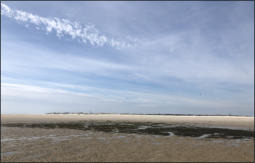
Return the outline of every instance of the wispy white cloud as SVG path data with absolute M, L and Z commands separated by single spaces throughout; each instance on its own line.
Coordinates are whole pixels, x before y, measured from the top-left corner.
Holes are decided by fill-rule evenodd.
M 253 58 L 249 54 L 244 57 L 233 60 L 233 57 L 224 59 L 215 55 L 215 45 L 208 44 L 203 38 L 198 30 L 187 30 L 189 31 L 167 35 L 159 38 L 151 38 L 138 41 L 143 43 L 136 48 L 131 48 L 125 53 L 128 53 L 128 59 L 133 60 L 133 64 L 128 66 L 124 66 L 117 63 L 107 63 L 103 61 L 98 61 L 82 58 L 68 57 L 64 60 L 59 58 L 43 58 L 53 60 L 55 61 L 49 66 L 50 61 L 45 62 L 35 65 L 41 67 L 46 64 L 47 67 L 51 67 L 61 69 L 91 72 L 104 72 L 104 70 L 108 71 L 109 69 L 114 70 L 120 69 L 129 71 L 129 74 L 132 74 L 132 79 L 137 78 L 154 82 L 158 79 L 162 81 L 162 77 L 173 77 L 188 81 L 195 82 L 204 80 L 216 82 L 226 82 L 242 84 L 252 84 L 254 71 L 251 67 L 255 64 L 252 62 Z M 44 30 L 47 32 L 56 31 L 58 36 L 68 35 L 75 39 L 79 39 L 86 43 L 96 46 L 102 46 L 107 45 L 118 48 L 125 47 L 131 47 L 133 44 L 113 39 L 101 34 L 93 25 L 87 25 L 83 26 L 77 22 L 72 22 L 66 19 L 52 18 L 46 18 L 19 10 L 15 10 L 6 5 L 1 2 L 2 11 L 2 15 L 9 17 L 21 22 L 26 22 L 34 25 L 40 30 Z M 235 57 L 239 54 L 245 54 L 245 50 L 238 52 L 228 52 Z M 221 46 L 217 48 L 231 49 L 230 46 Z M 27 64 L 24 59 L 22 63 Z M 72 63 L 68 62 L 73 59 Z
M 89 10 L 87 4 L 81 5 L 77 3 L 73 7 L 65 4 L 63 10 L 57 2 L 54 6 L 46 4 L 50 9 L 49 15 L 55 15 L 57 18 L 47 16 L 41 17 L 44 11 L 29 11 L 30 13 L 6 6 L 12 3 L 2 4 L 1 14 L 9 20 L 23 24 L 29 29 L 33 28 L 48 33 L 53 33 L 60 37 L 67 36 L 79 42 L 93 46 L 102 46 L 102 48 L 91 48 L 87 51 L 78 48 L 72 49 L 72 45 L 67 47 L 68 51 L 61 50 L 50 40 L 46 44 L 52 44 L 49 49 L 37 42 L 22 42 L 31 36 L 19 35 L 19 31 L 15 32 L 16 28 L 8 28 L 9 23 L 4 22 L 5 32 L 2 37 L 2 78 L 5 83 L 3 89 L 4 109 L 16 108 L 20 106 L 24 108 L 37 108 L 42 102 L 44 107 L 51 108 L 54 112 L 58 108 L 62 111 L 69 111 L 72 107 L 76 111 L 88 111 L 87 108 L 92 108 L 97 111 L 134 112 L 152 112 L 189 113 L 193 112 L 202 113 L 252 113 L 254 106 L 253 94 L 254 90 L 254 55 L 252 19 L 245 20 L 246 16 L 241 13 L 241 19 L 237 19 L 236 13 L 230 10 L 229 15 L 222 15 L 225 11 L 215 16 L 215 6 L 205 11 L 200 7 L 188 12 L 183 12 L 183 7 L 174 5 L 164 6 L 161 12 L 154 12 L 152 8 L 141 7 L 137 8 L 131 5 L 124 4 L 128 9 L 123 6 L 107 5 L 101 3 L 102 11 L 95 7 L 92 2 Z M 72 13 L 68 21 L 57 15 L 63 15 L 68 11 Z M 114 55 L 115 51 L 108 50 L 107 46 L 125 49 L 117 51 L 119 55 Z M 93 22 L 99 26 L 74 22 L 70 20 L 78 20 L 82 22 Z M 131 38 L 138 37 L 139 47 Z M 135 11 L 126 16 L 127 11 Z M 45 108 L 40 108 L 42 112 L 47 112 Z M 90 14 L 90 18 L 81 16 Z M 44 81 L 53 82 L 45 85 Z M 21 99 L 26 100 L 17 104 Z M 17 39 L 25 37 L 23 41 Z M 131 39 L 126 38 L 130 34 Z M 28 106 L 33 102 L 34 106 Z M 202 96 L 198 96 L 201 91 Z
M 123 91 L 107 89 L 101 89 L 94 87 L 89 87 L 85 86 L 55 83 L 46 82 L 43 86 L 12 83 L 2 83 L 1 85 L 3 97 L 1 102 L 5 105 L 6 104 L 12 103 L 12 105 L 17 104 L 15 107 L 23 107 L 25 112 L 32 108 L 30 107 L 26 108 L 25 106 L 30 103 L 31 104 L 36 103 L 36 101 L 40 101 L 41 105 L 45 107 L 44 112 L 49 106 L 51 111 L 58 111 L 59 107 L 63 111 L 70 111 L 70 108 L 76 108 L 75 111 L 89 111 L 88 108 L 92 107 L 97 112 L 101 110 L 112 112 L 105 107 L 108 107 L 116 112 L 125 112 L 126 109 L 133 110 L 139 109 L 140 110 L 147 113 L 154 112 L 159 108 L 161 108 L 161 112 L 171 112 L 175 110 L 180 113 L 183 111 L 191 113 L 196 113 L 199 109 L 200 113 L 209 112 L 204 107 L 213 109 L 213 111 L 221 110 L 221 113 L 228 113 L 229 109 L 238 108 L 242 107 L 244 109 L 250 108 L 252 104 L 243 103 L 239 101 L 234 102 L 230 100 L 213 99 L 204 99 L 200 97 L 188 97 L 173 95 L 164 95 L 160 94 L 129 91 Z M 18 103 L 20 101 L 28 101 L 26 102 Z M 49 88 L 49 86 L 53 86 L 55 88 Z M 68 90 L 69 88 L 73 88 L 73 90 Z M 193 111 L 189 109 L 193 107 Z M 4 112 L 8 112 L 6 109 Z M 182 110 L 178 109 L 182 108 Z
M 254 73 L 253 65 L 254 67 L 254 56 L 251 51 L 241 50 L 240 49 L 231 51 L 231 49 L 237 48 L 234 45 L 224 46 L 220 44 L 212 44 L 206 40 L 206 36 L 202 36 L 195 30 L 188 30 L 186 31 L 178 32 L 161 37 L 152 39 L 144 40 L 142 45 L 135 49 L 128 50 L 127 54 L 130 54 L 134 61 L 139 67 L 136 72 L 139 76 L 145 79 L 156 81 L 157 79 L 160 83 L 164 83 L 164 78 L 177 78 L 186 81 L 192 82 L 198 85 L 205 83 L 219 83 L 225 82 L 229 83 L 253 85 Z M 229 53 L 217 52 L 217 48 L 228 49 Z M 244 45 L 251 47 L 251 42 L 243 42 Z M 137 55 L 138 49 L 140 53 Z
M 88 58 L 90 57 L 76 55 L 75 53 L 61 53 L 47 49 L 43 49 L 39 46 L 32 45 L 25 42 L 16 41 L 8 44 L 4 44 L 2 54 L 3 52 L 2 61 L 2 72 L 10 74 L 16 73 L 21 74 L 39 75 L 43 71 L 54 70 L 46 74 L 51 75 L 55 70 L 59 70 L 67 72 L 82 73 L 85 75 L 88 73 L 95 75 L 113 77 L 115 74 L 115 79 L 120 72 L 132 72 L 134 68 L 130 65 L 123 63 L 119 63 L 105 60 L 101 58 Z
M 130 39 L 125 41 L 109 37 L 101 33 L 95 26 L 90 24 L 84 25 L 78 22 L 73 22 L 69 20 L 65 19 L 61 19 L 56 17 L 54 18 L 47 18 L 39 16 L 38 15 L 19 10 L 16 10 L 11 8 L 5 4 L 1 2 L 1 14 L 10 18 L 12 18 L 20 22 L 29 23 L 33 25 L 34 25 L 37 30 L 43 30 L 47 32 L 48 33 L 54 31 L 56 32 L 57 36 L 61 38 L 61 37 L 65 35 L 73 37 L 71 38 L 80 40 L 85 44 L 89 43 L 93 46 L 103 46 L 107 45 L 115 48 L 125 48 L 135 46 L 135 38 L 134 40 Z

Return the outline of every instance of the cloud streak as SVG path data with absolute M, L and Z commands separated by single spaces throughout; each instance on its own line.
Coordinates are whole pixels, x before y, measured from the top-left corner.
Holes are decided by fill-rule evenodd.
M 71 22 L 70 20 L 57 18 L 58 17 L 52 18 L 47 18 L 39 16 L 34 14 L 19 10 L 12 9 L 8 6 L 2 3 L 1 4 L 1 15 L 3 15 L 8 17 L 14 19 L 19 22 L 28 23 L 34 25 L 37 30 L 42 30 L 47 32 L 48 33 L 54 31 L 55 31 L 58 37 L 60 38 L 66 35 L 72 37 L 72 39 L 77 39 L 81 41 L 85 44 L 89 44 L 93 46 L 108 46 L 119 49 L 124 48 L 135 46 L 135 45 L 134 41 L 124 41 L 113 38 L 111 38 L 105 35 L 100 33 L 100 31 L 94 26 L 96 25 L 82 25 L 81 23 L 77 22 Z
M 174 110 L 181 114 L 183 112 L 178 109 L 183 108 L 186 112 L 195 113 L 199 110 L 203 112 L 209 112 L 204 107 L 210 106 L 213 112 L 216 109 L 220 109 L 222 113 L 228 113 L 229 109 L 238 108 L 242 106 L 245 109 L 249 108 L 251 104 L 244 104 L 240 101 L 236 102 L 229 100 L 214 99 L 214 100 L 203 99 L 196 97 L 182 97 L 174 95 L 165 95 L 150 93 L 126 91 L 122 91 L 106 89 L 101 89 L 77 85 L 62 85 L 58 83 L 47 83 L 43 86 L 8 83 L 2 83 L 1 87 L 3 91 L 3 96 L 2 101 L 4 105 L 12 103 L 12 105 L 16 104 L 16 109 L 19 102 L 26 101 L 26 103 L 20 103 L 18 106 L 25 109 L 19 112 L 27 112 L 26 105 L 31 105 L 35 102 L 39 101 L 47 108 L 52 111 L 58 111 L 59 109 L 67 111 L 71 108 L 76 108 L 76 111 L 89 111 L 88 108 L 93 108 L 94 112 L 103 111 L 108 107 L 115 112 L 123 112 L 123 110 L 118 110 L 118 108 L 124 107 L 135 112 L 138 109 L 144 112 L 151 113 L 151 109 L 156 110 L 161 107 L 161 112 L 173 111 Z M 49 88 L 53 85 L 57 85 L 57 88 Z M 69 88 L 74 88 L 73 90 L 69 90 Z M 92 91 L 92 94 L 86 91 Z M 124 96 L 120 96 L 120 94 L 125 94 Z M 4 110 L 5 113 L 10 111 Z M 75 90 L 83 90 L 78 92 Z M 193 107 L 193 111 L 189 109 Z M 9 109 L 12 109 L 9 104 Z M 173 106 L 170 109 L 169 106 Z
M 254 68 L 253 23 L 253 19 L 249 16 L 252 11 L 248 5 L 242 6 L 233 3 L 224 5 L 212 4 L 207 10 L 199 4 L 178 5 L 180 3 L 154 3 L 153 7 L 148 7 L 147 3 L 120 3 L 114 2 L 110 5 L 99 2 L 77 3 L 60 2 L 44 3 L 45 2 L 23 4 L 14 2 L 4 2 L 1 7 L 2 25 L 2 70 L 3 106 L 5 112 L 16 111 L 20 108 L 25 109 L 29 112 L 34 112 L 34 108 L 38 108 L 38 112 L 69 111 L 71 107 L 76 111 L 101 111 L 105 112 L 168 113 L 190 113 L 253 114 L 254 102 L 253 98 L 254 90 Z M 38 39 L 32 32 L 51 35 Z M 62 41 L 55 41 L 59 38 L 73 42 L 66 43 Z M 93 22 L 96 26 L 82 23 Z M 29 29 L 21 32 L 19 28 Z M 155 13 L 155 7 L 161 10 Z M 140 40 L 132 41 L 134 37 Z M 79 47 L 75 43 L 80 43 Z

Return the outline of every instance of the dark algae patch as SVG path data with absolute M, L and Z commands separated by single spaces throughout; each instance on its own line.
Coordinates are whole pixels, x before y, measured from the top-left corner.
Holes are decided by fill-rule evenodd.
M 2 124 L 2 126 L 11 127 L 18 127 L 41 128 L 62 128 L 69 129 L 88 130 L 101 131 L 105 132 L 120 133 L 134 133 L 139 134 L 154 135 L 169 136 L 171 133 L 178 136 L 201 137 L 205 136 L 206 134 L 206 138 L 215 138 L 238 139 L 245 139 L 254 137 L 254 131 L 240 130 L 235 129 L 215 128 L 209 128 L 189 126 L 180 126 L 168 124 L 158 123 L 127 122 L 78 122 L 74 123 L 48 123 L 32 124 L 24 123 L 6 124 Z

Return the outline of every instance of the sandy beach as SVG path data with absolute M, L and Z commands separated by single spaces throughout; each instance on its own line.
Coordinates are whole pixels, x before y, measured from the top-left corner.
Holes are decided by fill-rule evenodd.
M 1 124 L 12 123 L 40 123 L 44 122 L 48 123 L 59 122 L 67 122 L 90 121 L 115 121 L 119 122 L 123 121 L 130 122 L 141 122 L 168 123 L 185 125 L 192 125 L 204 127 L 221 127 L 241 129 L 250 130 L 254 130 L 254 117 L 230 116 L 183 116 L 161 115 L 130 115 L 108 114 L 79 114 L 81 115 L 75 114 L 5 114 L 1 116 Z
M 115 124 L 143 124 L 137 127 L 142 130 L 146 130 L 146 124 L 159 124 L 188 126 L 211 127 L 238 129 L 240 131 L 254 131 L 253 122 L 253 117 L 211 116 L 182 116 L 136 115 L 120 115 L 112 114 L 108 115 L 104 114 L 80 115 L 64 115 L 48 115 L 1 115 L 1 120 L 2 124 L 1 129 L 2 133 L 1 138 L 1 161 L 16 162 L 24 161 L 28 162 L 39 161 L 46 162 L 59 161 L 61 162 L 66 161 L 87 162 L 91 161 L 102 162 L 100 161 L 125 162 L 129 161 L 136 162 L 156 162 L 160 161 L 173 162 L 185 161 L 200 162 L 228 162 L 232 161 L 245 162 L 250 162 L 254 161 L 254 139 L 250 137 L 245 139 L 241 138 L 210 138 L 207 133 L 197 137 L 183 136 L 179 136 L 172 133 L 165 135 L 145 133 L 127 133 L 119 131 L 115 132 L 110 132 L 104 128 L 100 128 L 100 125 L 110 123 L 114 128 L 113 121 Z M 84 125 L 88 122 L 92 122 L 101 130 L 95 130 L 92 128 L 85 130 L 79 128 L 75 129 L 68 128 L 68 124 L 80 124 Z M 40 125 L 43 124 L 49 126 L 57 123 L 60 127 L 46 128 Z M 26 127 L 7 126 L 11 124 L 25 124 Z M 61 124 L 65 124 L 64 128 L 60 128 Z M 122 126 L 117 126 L 120 130 Z M 27 126 L 34 125 L 31 127 Z

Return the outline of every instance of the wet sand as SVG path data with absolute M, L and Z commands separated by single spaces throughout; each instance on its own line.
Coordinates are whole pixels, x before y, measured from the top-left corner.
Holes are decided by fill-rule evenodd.
M 236 128 L 248 131 L 254 131 L 253 122 L 253 117 L 227 117 L 191 116 L 164 116 L 126 115 L 1 115 L 2 124 L 13 124 L 17 123 L 24 124 L 36 124 L 38 126 L 34 128 L 26 127 L 7 127 L 1 126 L 2 135 L 1 136 L 1 159 L 3 162 L 7 161 L 12 162 L 41 161 L 48 162 L 57 161 L 61 162 L 65 161 L 88 162 L 94 161 L 98 162 L 102 161 L 123 162 L 138 162 L 157 162 L 161 161 L 170 162 L 185 162 L 189 161 L 196 162 L 228 162 L 232 161 L 245 162 L 250 162 L 254 161 L 254 139 L 237 139 L 215 138 L 209 138 L 205 135 L 197 137 L 179 136 L 173 134 L 165 135 L 142 134 L 132 133 L 104 132 L 92 130 L 86 130 L 59 128 L 39 128 L 38 124 L 53 123 L 65 123 L 69 124 L 75 122 L 100 122 L 102 123 L 111 121 L 124 123 L 129 122 L 142 122 L 174 124 L 178 124 L 184 126 L 205 126 L 209 127 L 216 126 L 220 128 Z M 142 129 L 147 126 L 139 126 Z
M 49 162 L 54 161 L 81 161 L 85 162 L 94 161 L 111 161 L 115 162 L 122 161 L 142 162 L 159 161 L 173 162 L 180 161 L 206 162 L 211 161 L 237 161 L 241 162 L 252 161 L 254 156 L 253 140 L 237 140 L 215 139 L 202 139 L 186 137 L 170 136 L 159 136 L 147 135 L 112 133 L 84 131 L 69 129 L 51 129 L 2 127 L 1 154 L 2 161 L 32 161 L 45 161 Z
M 27 115 L 17 114 L 5 114 L 1 116 L 1 124 L 14 123 L 42 123 L 46 122 L 51 123 L 56 122 L 68 122 L 91 121 L 98 121 L 105 122 L 103 121 L 126 122 L 141 122 L 164 123 L 174 124 L 187 125 L 192 125 L 202 127 L 211 127 L 230 128 L 237 129 L 254 130 L 254 117 L 229 116 L 183 116 L 161 115 L 129 115 L 107 114 L 79 114 L 81 115 L 75 114 L 41 114 L 33 115 L 25 114 Z

